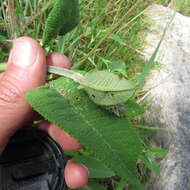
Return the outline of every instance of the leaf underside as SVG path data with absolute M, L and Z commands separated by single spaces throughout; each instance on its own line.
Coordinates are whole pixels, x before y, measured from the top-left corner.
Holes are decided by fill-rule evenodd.
M 28 92 L 26 96 L 27 101 L 31 104 L 34 109 L 51 122 L 63 129 L 72 136 L 80 141 L 82 145 L 83 145 L 92 151 L 93 155 L 104 163 L 107 167 L 112 169 L 117 175 L 125 179 L 126 181 L 137 189 L 142 190 L 143 188 L 137 177 L 136 162 L 141 152 L 141 148 L 140 139 L 134 128 L 131 125 L 128 120 L 114 117 L 92 103 L 84 92 L 77 89 L 78 85 L 71 80 L 63 78 L 54 81 L 43 87 Z
M 89 97 L 95 104 L 103 106 L 117 105 L 118 104 L 124 103 L 130 98 L 133 96 L 135 91 L 134 90 L 122 91 L 114 92 L 98 91 L 90 88 L 86 88 L 84 89 L 89 96 Z
M 134 89 L 134 85 L 129 81 L 124 78 L 121 78 L 117 75 L 113 73 L 109 72 L 105 70 L 101 70 L 103 71 L 93 71 L 86 74 L 85 76 L 89 84 L 89 87 L 96 90 L 103 91 L 113 91 L 111 92 L 119 91 L 123 91 L 130 90 Z

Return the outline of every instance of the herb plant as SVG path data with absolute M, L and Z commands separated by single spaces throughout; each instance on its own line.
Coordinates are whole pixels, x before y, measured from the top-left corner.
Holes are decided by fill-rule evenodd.
M 68 70 L 50 66 L 47 71 L 52 74 L 58 74 L 64 76 L 56 80 L 48 82 L 46 85 L 35 89 L 26 94 L 26 99 L 36 111 L 42 115 L 46 119 L 63 129 L 70 135 L 79 140 L 84 147 L 84 149 L 76 153 L 65 151 L 73 159 L 82 163 L 88 167 L 90 171 L 90 178 L 94 179 L 116 178 L 118 183 L 117 190 L 122 190 L 128 183 L 132 189 L 143 190 L 144 188 L 141 182 L 137 165 L 140 161 L 159 176 L 159 169 L 156 163 L 152 160 L 153 152 L 158 154 L 161 152 L 165 155 L 161 149 L 147 150 L 139 133 L 138 128 L 130 121 L 135 117 L 143 113 L 144 111 L 143 107 L 136 103 L 136 98 L 141 90 L 147 76 L 154 64 L 154 60 L 166 31 L 165 30 L 161 40 L 152 56 L 146 65 L 142 73 L 130 79 L 125 73 L 125 67 L 121 68 L 117 62 L 116 67 L 113 62 L 111 68 L 100 70 L 96 69 L 89 72 L 79 70 L 84 63 L 84 60 L 79 64 L 74 65 L 75 70 Z M 55 39 L 59 35 L 63 36 L 76 27 L 80 20 L 79 9 L 79 4 L 78 0 L 55 0 L 51 10 L 48 14 L 46 21 L 42 39 L 42 44 L 46 50 L 50 50 Z M 89 184 L 81 189 L 104 190 L 104 186 L 94 181 L 90 180 Z M 123 18 L 124 19 L 138 8 L 139 0 Z M 116 24 L 114 30 L 110 30 L 107 35 L 109 35 L 116 40 L 120 40 L 112 34 L 117 28 Z M 97 48 L 103 42 L 104 38 L 97 44 Z M 140 128 L 149 129 L 149 127 L 143 126 Z M 5 68 L 2 64 L 2 70 Z

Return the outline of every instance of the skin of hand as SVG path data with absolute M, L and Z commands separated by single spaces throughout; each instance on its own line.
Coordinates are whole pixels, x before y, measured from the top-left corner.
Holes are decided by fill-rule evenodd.
M 12 135 L 21 127 L 26 123 L 31 121 L 36 115 L 36 114 L 25 100 L 24 95 L 27 91 L 44 84 L 47 76 L 47 65 L 52 65 L 62 67 L 69 69 L 70 65 L 69 60 L 63 55 L 59 53 L 52 53 L 46 58 L 44 51 L 38 42 L 29 37 L 22 37 L 13 41 L 13 47 L 10 53 L 7 65 L 7 71 L 0 74 L 0 120 L 1 124 L 0 129 L 0 152 L 2 152 L 9 140 Z M 88 171 L 86 167 L 74 161 L 68 161 L 68 162 L 65 168 L 65 179 L 68 186 L 72 189 L 80 188 L 86 184 L 88 180 Z M 80 143 L 58 127 L 48 122 L 43 122 L 39 127 L 46 132 L 66 150 L 78 150 L 82 148 Z

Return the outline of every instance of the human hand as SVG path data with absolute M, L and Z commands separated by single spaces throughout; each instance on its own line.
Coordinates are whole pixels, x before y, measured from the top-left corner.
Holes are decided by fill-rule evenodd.
M 13 47 L 9 56 L 8 63 L 7 71 L 0 74 L 0 124 L 1 122 L 0 131 L 0 151 L 2 152 L 9 140 L 12 135 L 20 128 L 26 123 L 31 121 L 35 116 L 35 112 L 31 108 L 24 98 L 24 94 L 28 91 L 36 87 L 44 84 L 47 76 L 47 65 L 52 65 L 62 67 L 69 69 L 70 65 L 68 59 L 63 55 L 59 53 L 53 53 L 46 58 L 43 50 L 39 44 L 34 40 L 28 37 L 17 38 L 13 43 Z M 74 189 L 79 188 L 83 186 L 87 183 L 88 179 L 88 173 L 87 169 L 83 166 L 73 161 L 69 161 L 65 168 L 65 178 L 66 182 L 69 187 Z M 78 150 L 82 148 L 80 143 L 58 127 L 50 123 L 44 122 L 39 127 L 49 133 L 50 136 L 56 141 L 66 150 Z

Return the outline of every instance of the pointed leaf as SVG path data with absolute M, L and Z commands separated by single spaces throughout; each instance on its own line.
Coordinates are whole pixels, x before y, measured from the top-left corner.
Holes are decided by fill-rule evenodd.
M 146 155 L 150 158 L 156 158 L 154 157 L 158 158 L 162 158 L 164 157 L 168 154 L 168 150 L 159 148 L 157 147 L 153 147 L 155 148 L 151 148 L 147 150 Z
M 124 111 L 127 118 L 130 119 L 134 118 L 134 117 L 144 113 L 145 110 L 144 109 L 141 105 L 137 104 L 135 100 L 128 100 L 126 103 L 124 109 L 123 107 L 123 111 Z
M 67 7 L 71 7 L 66 11 L 68 11 L 67 16 L 68 14 L 67 21 L 66 23 L 65 21 L 65 25 L 62 25 L 60 32 L 59 30 L 59 35 L 64 35 L 68 32 L 70 31 L 78 25 L 80 20 L 79 8 L 79 4 L 78 0 L 69 0 L 70 5 L 69 3 L 67 6 Z
M 85 165 L 89 170 L 90 174 L 90 178 L 108 178 L 114 176 L 115 176 L 115 174 L 111 169 L 107 167 L 100 161 L 96 159 L 91 156 L 81 155 L 83 156 L 77 155 L 73 157 L 74 160 Z
M 135 130 L 127 120 L 111 116 L 91 102 L 84 92 L 77 89 L 79 85 L 68 79 L 61 78 L 51 83 L 47 86 L 43 87 L 28 92 L 26 97 L 28 101 L 33 107 L 37 111 L 48 120 L 58 126 L 59 126 L 72 136 L 77 139 L 92 152 L 95 157 L 101 160 L 119 176 L 121 176 L 137 189 L 142 190 L 143 188 L 137 179 L 136 162 L 142 149 L 139 137 Z
M 153 172 L 158 176 L 160 176 L 160 171 L 159 164 L 155 161 L 150 159 L 144 155 L 141 155 L 140 158 L 141 161 Z

